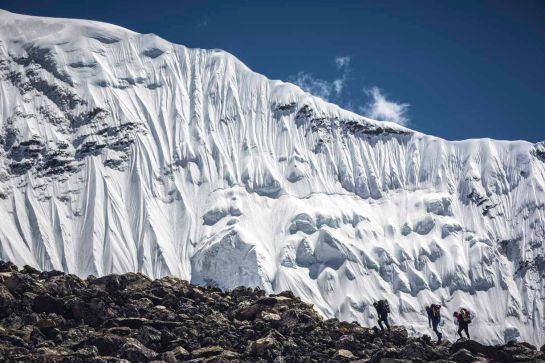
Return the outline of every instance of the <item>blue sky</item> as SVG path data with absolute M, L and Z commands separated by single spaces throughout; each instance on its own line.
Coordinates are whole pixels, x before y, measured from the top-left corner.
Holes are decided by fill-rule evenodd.
M 85 18 L 113 23 L 143 33 L 154 33 L 170 41 L 192 47 L 224 49 L 235 55 L 254 70 L 270 78 L 294 81 L 322 97 L 362 114 L 403 123 L 416 130 L 452 140 L 481 137 L 512 140 L 521 139 L 533 141 L 545 140 L 545 1 L 317 1 L 196 1 L 155 0 L 151 1 L 64 1 L 0 0 L 0 8 L 24 14 L 60 17 Z

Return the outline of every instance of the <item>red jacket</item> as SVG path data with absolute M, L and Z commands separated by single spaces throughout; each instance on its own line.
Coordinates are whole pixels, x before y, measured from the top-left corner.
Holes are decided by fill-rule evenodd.
M 470 322 L 466 322 L 463 317 L 463 315 L 460 311 L 456 317 L 458 324 L 467 324 Z

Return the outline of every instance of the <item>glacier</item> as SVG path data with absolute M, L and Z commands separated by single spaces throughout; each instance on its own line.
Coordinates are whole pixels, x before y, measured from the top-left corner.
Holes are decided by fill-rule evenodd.
M 371 302 L 384 297 L 391 303 L 393 323 L 405 325 L 413 334 L 430 333 L 423 306 L 435 302 L 445 305 L 442 330 L 451 340 L 456 335 L 451 313 L 462 305 L 477 313 L 471 328 L 473 337 L 490 344 L 517 338 L 537 344 L 545 343 L 544 289 L 545 255 L 545 143 L 481 139 L 450 142 L 391 123 L 371 120 L 309 95 L 294 85 L 260 76 L 225 51 L 193 49 L 171 43 L 153 34 L 140 34 L 112 25 L 90 21 L 24 16 L 0 10 L 0 258 L 46 270 L 56 269 L 82 276 L 138 271 L 155 278 L 172 274 L 199 284 L 212 284 L 227 290 L 239 285 L 259 287 L 271 293 L 289 289 L 327 316 L 372 326 L 377 323 Z

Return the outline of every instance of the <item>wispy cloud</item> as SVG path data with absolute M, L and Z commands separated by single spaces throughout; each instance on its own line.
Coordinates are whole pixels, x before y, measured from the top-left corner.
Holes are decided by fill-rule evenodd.
M 208 26 L 209 24 L 209 20 L 208 18 L 204 18 L 198 22 L 195 27 L 198 28 L 204 28 Z
M 343 90 L 343 89 L 345 86 L 346 81 L 346 77 L 342 76 L 344 77 L 337 79 L 332 82 L 333 90 L 334 90 L 336 95 L 340 95 Z
M 350 62 L 351 58 L 348 56 L 343 56 L 341 57 L 336 57 L 334 60 L 336 67 L 341 73 L 332 81 L 325 80 L 314 76 L 307 72 L 302 71 L 289 78 L 289 80 L 304 90 L 327 101 L 339 101 L 339 98 L 345 87 L 350 69 Z
M 387 96 L 381 89 L 375 86 L 363 88 L 364 98 L 353 99 L 350 94 L 348 83 L 351 77 L 349 77 L 351 70 L 351 56 L 337 56 L 333 60 L 337 70 L 337 75 L 332 81 L 316 77 L 310 73 L 302 71 L 289 78 L 291 82 L 297 85 L 304 90 L 327 101 L 336 103 L 348 110 L 352 110 L 373 119 L 394 122 L 406 126 L 409 122 L 408 112 L 410 105 L 407 103 L 402 103 L 391 100 Z
M 335 63 L 337 67 L 337 69 L 348 68 L 350 64 L 351 58 L 350 56 L 340 56 L 335 58 Z
M 359 110 L 370 118 L 382 121 L 389 121 L 397 123 L 401 125 L 406 125 L 409 121 L 407 114 L 410 105 L 406 103 L 398 103 L 387 99 L 386 95 L 377 87 L 371 87 L 364 90 L 365 93 L 370 97 L 370 101 L 364 106 L 359 108 Z
M 327 81 L 316 77 L 309 73 L 301 71 L 295 76 L 290 77 L 290 81 L 297 85 L 305 91 L 323 99 L 329 101 L 333 92 L 335 87 L 332 82 Z
M 337 69 L 342 72 L 340 76 L 332 82 L 333 87 L 337 97 L 339 97 L 344 89 L 350 72 L 350 60 L 351 60 L 350 56 L 343 56 L 341 57 L 336 57 L 335 62 Z

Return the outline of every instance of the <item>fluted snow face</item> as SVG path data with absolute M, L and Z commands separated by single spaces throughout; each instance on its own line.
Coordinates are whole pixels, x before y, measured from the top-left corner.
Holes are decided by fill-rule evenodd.
M 451 311 L 464 305 L 478 315 L 471 327 L 475 337 L 490 343 L 519 336 L 534 343 L 545 343 L 543 289 L 545 222 L 545 145 L 480 139 L 452 143 L 392 124 L 369 120 L 304 93 L 294 85 L 270 80 L 251 71 L 234 57 L 222 51 L 190 49 L 147 35 L 96 22 L 29 17 L 0 12 L 0 257 L 22 265 L 27 264 L 44 269 L 58 269 L 84 276 L 139 271 L 155 278 L 170 274 L 228 289 L 238 285 L 260 286 L 271 292 L 288 289 L 317 306 L 324 315 L 374 325 L 373 300 L 388 298 L 395 323 L 405 324 L 416 333 L 428 331 L 423 306 L 438 301 Z M 444 328 L 453 339 L 454 326 L 450 316 L 444 316 Z

